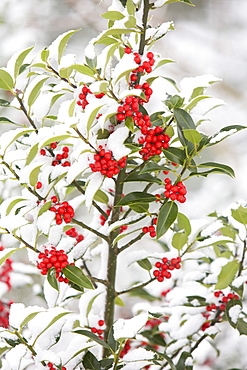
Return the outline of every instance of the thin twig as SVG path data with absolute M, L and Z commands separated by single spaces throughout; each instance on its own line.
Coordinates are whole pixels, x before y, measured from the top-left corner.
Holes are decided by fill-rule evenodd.
M 63 77 L 60 76 L 60 75 L 51 65 L 47 64 L 47 68 L 51 70 L 54 74 L 62 80 L 66 82 L 72 87 L 75 89 L 77 88 L 77 86 L 69 81 L 67 78 Z
M 155 280 L 155 276 L 154 278 L 152 278 L 144 283 L 137 285 L 122 291 L 118 292 L 115 293 L 118 295 L 118 296 L 123 294 L 128 293 L 136 289 L 142 288 L 146 286 Z
M 31 118 L 26 109 L 21 98 L 20 98 L 18 94 L 15 95 L 20 105 L 20 107 L 23 112 L 28 120 L 30 124 L 34 129 L 37 134 L 38 132 L 38 130 L 35 124 L 34 125 L 34 121 Z
M 83 228 L 88 230 L 96 235 L 101 238 L 107 241 L 108 243 L 108 237 L 87 225 L 80 221 L 73 218 L 72 221 L 76 224 L 82 227 Z

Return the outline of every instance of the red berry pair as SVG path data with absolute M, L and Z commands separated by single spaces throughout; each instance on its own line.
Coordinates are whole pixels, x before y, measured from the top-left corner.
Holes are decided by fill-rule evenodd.
M 57 225 L 58 225 L 62 224 L 63 220 L 65 223 L 70 223 L 75 214 L 74 211 L 73 207 L 69 205 L 70 204 L 66 201 L 63 202 L 54 204 L 51 208 L 50 206 L 50 211 L 55 212 L 55 220 Z M 51 199 L 57 200 L 57 197 L 52 197 Z
M 164 257 L 163 259 L 162 257 L 162 262 L 157 262 L 156 261 L 155 266 L 157 269 L 153 271 L 153 274 L 156 279 L 160 282 L 163 282 L 165 278 L 168 279 L 172 276 L 170 271 L 174 270 L 175 269 L 180 269 L 181 267 L 181 258 L 179 257 L 168 260 L 168 258 Z
M 46 365 L 48 366 L 50 370 L 57 370 L 59 369 L 54 367 L 55 365 L 50 362 Z M 62 370 L 66 370 L 66 367 L 62 366 L 61 369 Z M 60 367 L 59 368 L 60 370 Z
M 124 157 L 117 161 L 113 158 L 112 152 L 104 149 L 100 146 L 99 149 L 98 153 L 94 155 L 94 163 L 90 163 L 89 165 L 92 171 L 95 172 L 99 172 L 103 175 L 109 178 L 111 178 L 119 173 L 121 169 L 125 167 L 127 162 L 127 157 Z
M 186 187 L 185 186 L 181 181 L 176 184 L 172 185 L 171 182 L 172 181 L 168 178 L 164 178 L 166 179 L 164 181 L 166 185 L 165 186 L 166 192 L 165 190 L 164 195 L 166 198 L 170 198 L 173 201 L 177 200 L 178 201 L 181 203 L 183 203 L 186 201 L 186 197 L 185 196 L 187 193 Z
M 56 277 L 60 283 L 61 282 L 69 283 L 69 281 L 67 278 L 63 277 L 62 271 L 66 266 L 70 265 L 74 265 L 73 264 L 69 264 L 68 259 L 68 257 L 64 251 L 65 250 L 58 250 L 54 247 L 53 246 L 50 250 L 46 249 L 41 253 L 39 253 L 38 257 L 41 261 L 37 263 L 37 268 L 41 270 L 41 274 L 43 275 L 47 275 L 49 269 L 54 268 L 56 272 Z

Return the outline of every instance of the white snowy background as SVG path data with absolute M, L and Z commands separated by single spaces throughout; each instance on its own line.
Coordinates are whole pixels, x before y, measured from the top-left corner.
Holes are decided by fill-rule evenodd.
M 173 78 L 178 82 L 185 77 L 193 77 L 209 73 L 221 78 L 222 82 L 215 84 L 208 90 L 209 94 L 225 101 L 226 105 L 218 108 L 210 113 L 211 122 L 204 123 L 201 128 L 204 132 L 211 134 L 225 126 L 234 124 L 247 125 L 247 111 L 246 107 L 247 95 L 245 86 L 247 81 L 247 45 L 246 41 L 247 31 L 246 15 L 247 11 L 247 2 L 243 0 L 195 0 L 196 8 L 180 4 L 172 4 L 153 12 L 152 24 L 161 23 L 165 21 L 174 21 L 176 31 L 172 31 L 154 47 L 164 57 L 174 59 L 177 63 L 166 67 L 167 76 Z M 68 50 L 82 58 L 84 49 L 88 41 L 106 26 L 106 21 L 99 16 L 106 11 L 111 1 L 105 0 L 99 5 L 97 0 L 29 0 L 0 0 L 0 44 L 1 48 L 0 63 L 2 67 L 16 50 L 30 46 L 36 45 L 36 51 L 48 45 L 60 34 L 70 29 L 82 29 L 71 40 Z M 236 175 L 234 180 L 222 175 L 214 175 L 206 179 L 198 179 L 194 178 L 188 182 L 189 193 L 187 202 L 180 209 L 191 218 L 197 219 L 206 215 L 214 210 L 223 211 L 228 205 L 237 200 L 247 198 L 246 189 L 247 131 L 241 132 L 206 151 L 204 161 L 213 161 L 228 164 L 234 168 Z M 228 333 L 221 336 L 220 345 L 225 354 L 229 352 L 228 368 L 235 367 L 234 351 L 245 359 L 246 337 L 241 337 L 241 346 L 238 340 L 238 333 L 231 328 Z M 215 351 L 206 340 L 198 350 L 197 357 L 202 364 L 208 361 L 204 366 L 197 367 L 201 370 L 212 370 L 208 356 L 211 351 L 212 360 L 216 355 Z M 223 370 L 219 362 L 213 368 Z

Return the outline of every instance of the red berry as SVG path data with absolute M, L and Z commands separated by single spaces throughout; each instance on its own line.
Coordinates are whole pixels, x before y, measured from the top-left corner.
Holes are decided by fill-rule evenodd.
M 41 182 L 37 182 L 36 185 L 36 189 L 39 189 L 43 186 Z

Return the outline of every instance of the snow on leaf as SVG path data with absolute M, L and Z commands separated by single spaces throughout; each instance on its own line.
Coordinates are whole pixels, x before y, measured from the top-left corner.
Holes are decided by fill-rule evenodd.
M 112 151 L 113 155 L 116 160 L 120 160 L 123 157 L 128 155 L 131 151 L 131 150 L 127 148 L 124 144 L 124 142 L 127 138 L 129 134 L 129 129 L 126 127 L 120 127 L 110 135 L 110 136 L 107 143 L 107 147 Z
M 142 313 L 130 319 L 123 319 L 121 318 L 116 321 L 113 326 L 114 328 L 114 336 L 115 340 L 117 340 L 123 338 L 133 338 L 138 332 L 138 331 L 142 329 L 148 319 L 148 313 Z
M 95 195 L 95 194 L 100 187 L 103 181 L 103 176 L 99 173 L 95 172 L 97 173 L 93 173 L 89 178 L 86 189 L 85 193 L 86 207 L 90 208 L 92 204 L 93 199 Z

